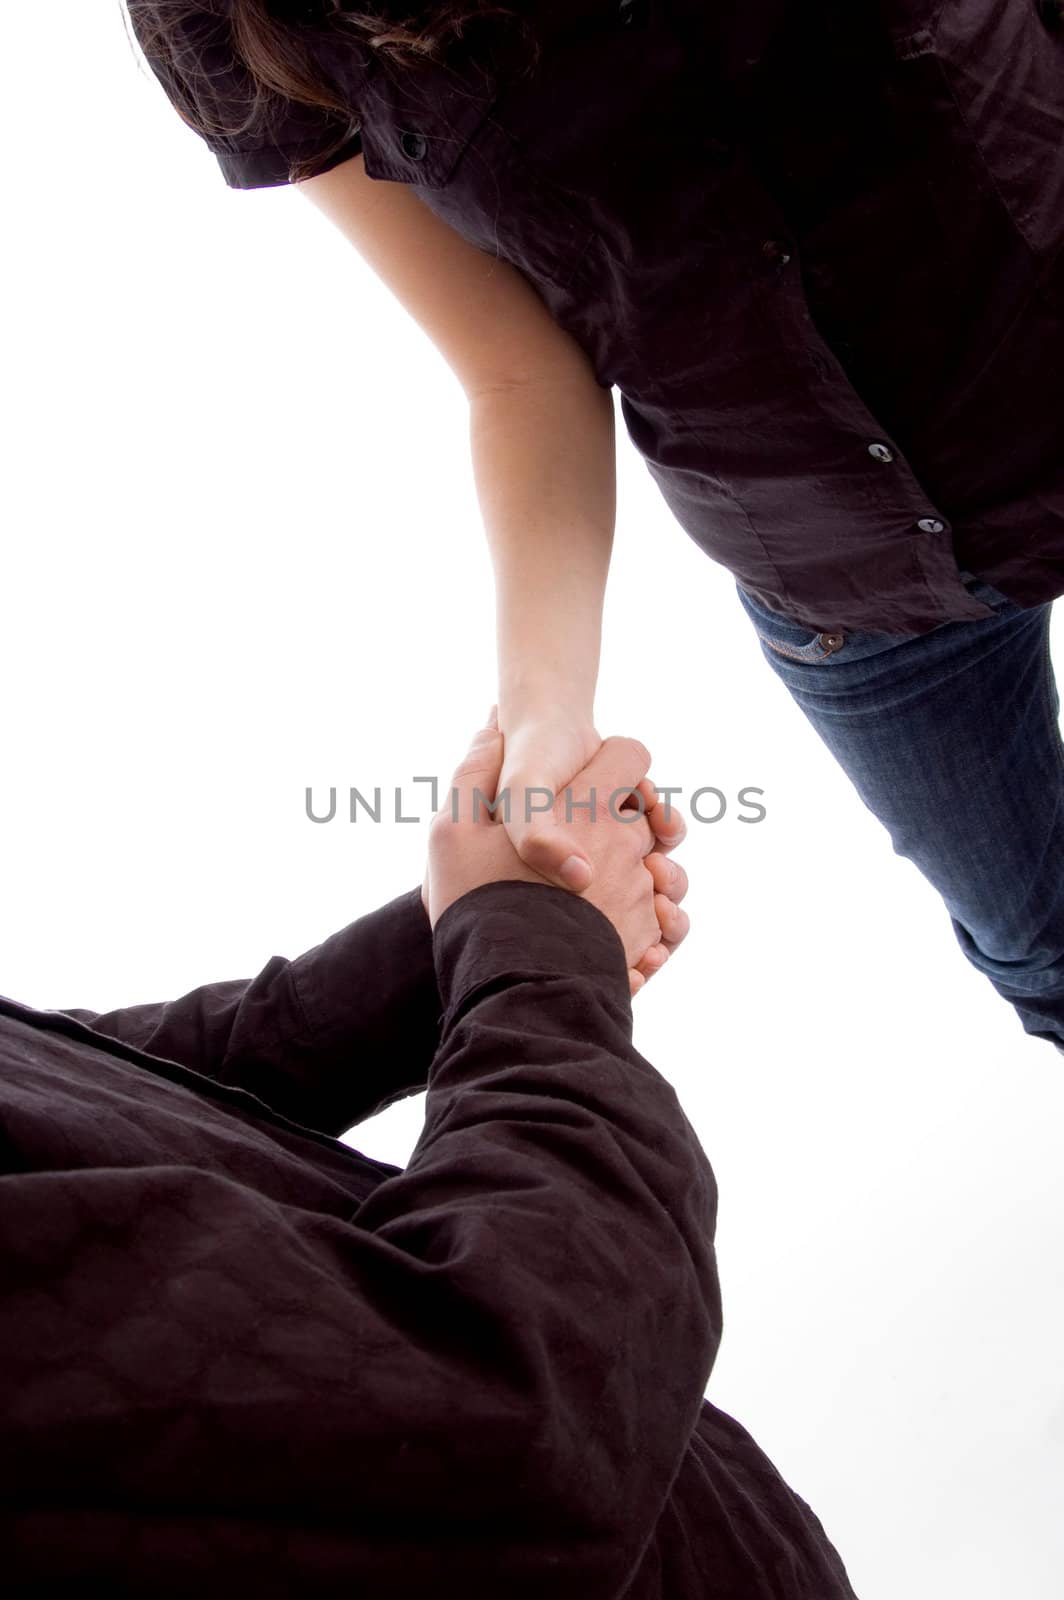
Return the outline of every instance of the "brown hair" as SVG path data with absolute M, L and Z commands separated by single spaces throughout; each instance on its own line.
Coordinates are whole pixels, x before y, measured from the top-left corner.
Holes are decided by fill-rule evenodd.
M 286 101 L 330 113 L 343 128 L 331 149 L 338 150 L 360 125 L 357 114 L 316 60 L 315 44 L 343 37 L 366 44 L 381 60 L 411 71 L 426 61 L 442 61 L 454 39 L 464 40 L 468 27 L 490 17 L 512 17 L 530 49 L 529 70 L 539 58 L 539 48 L 527 19 L 490 0 L 460 0 L 424 5 L 413 11 L 393 3 L 379 4 L 374 12 L 337 0 L 125 0 L 130 22 L 145 57 L 162 79 L 180 116 L 204 136 L 238 137 L 253 127 L 268 129 Z M 227 65 L 224 94 L 196 93 L 196 85 L 209 84 L 210 57 Z M 291 176 L 307 176 L 307 168 L 296 167 Z M 387 9 L 401 14 L 389 17 L 380 14 Z

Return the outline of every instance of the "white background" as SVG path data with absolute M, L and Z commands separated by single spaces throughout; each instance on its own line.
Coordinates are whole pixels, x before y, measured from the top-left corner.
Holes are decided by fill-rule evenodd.
M 421 879 L 426 826 L 309 823 L 304 789 L 407 785 L 415 773 L 449 774 L 495 695 L 491 576 L 469 462 L 465 397 L 433 347 L 340 235 L 295 191 L 234 194 L 130 51 L 116 0 L 7 7 L 0 31 L 5 167 L 3 573 L 3 991 L 36 1005 L 108 1008 L 256 972 L 275 953 L 293 956 Z M 892 849 L 764 663 L 729 580 L 677 528 L 625 434 L 618 411 L 620 508 L 596 724 L 647 742 L 657 783 L 765 789 L 766 821 L 692 826 L 684 851 L 693 928 L 683 951 L 636 1002 L 636 1044 L 676 1086 L 719 1177 L 725 1337 L 708 1395 L 749 1428 L 825 1522 L 863 1600 L 1057 1600 L 1061 1592 L 1064 1302 L 1064 1065 L 1049 1044 L 1033 1040 L 961 955 L 938 897 Z M 418 1096 L 348 1136 L 370 1155 L 405 1163 L 424 1112 Z

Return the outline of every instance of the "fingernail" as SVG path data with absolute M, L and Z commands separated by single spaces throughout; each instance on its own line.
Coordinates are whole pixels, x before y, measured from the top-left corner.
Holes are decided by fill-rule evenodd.
M 575 854 L 566 859 L 560 870 L 560 877 L 570 889 L 581 891 L 589 885 L 592 877 L 590 866 L 584 859 Z

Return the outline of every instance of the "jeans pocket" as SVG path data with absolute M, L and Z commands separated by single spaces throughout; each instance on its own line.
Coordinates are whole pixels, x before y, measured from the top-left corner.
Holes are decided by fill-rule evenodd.
M 929 635 L 865 630 L 814 631 L 811 627 L 768 609 L 737 584 L 739 598 L 758 635 L 763 648 L 770 660 L 808 665 L 826 663 L 841 666 L 896 650 Z M 989 606 L 997 618 L 1008 618 L 1024 609 L 988 583 L 970 572 L 961 571 L 959 575 L 964 586 L 973 597 Z M 964 624 L 953 622 L 940 624 L 929 633 L 955 628 Z M 978 619 L 985 625 L 995 618 Z
M 816 632 L 807 626 L 767 610 L 737 585 L 740 600 L 748 614 L 763 646 L 777 656 L 800 663 L 815 664 L 833 656 L 845 643 L 844 633 L 826 631 Z
M 778 656 L 804 663 L 815 663 L 828 659 L 843 643 L 842 635 L 821 633 L 808 638 L 808 630 L 804 630 L 805 643 L 800 640 L 783 640 L 769 635 L 758 628 L 757 632 L 762 644 Z

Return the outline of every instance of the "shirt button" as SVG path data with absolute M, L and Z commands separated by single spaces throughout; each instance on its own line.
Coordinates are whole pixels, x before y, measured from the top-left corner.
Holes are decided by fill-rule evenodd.
M 917 524 L 918 528 L 923 532 L 931 534 L 937 534 L 946 531 L 946 525 L 942 520 L 932 517 L 920 518 Z
M 726 166 L 734 159 L 734 146 L 726 141 L 718 137 L 711 137 L 706 140 L 703 149 L 703 153 L 712 164 L 722 167 Z
M 404 131 L 401 135 L 401 145 L 404 153 L 411 159 L 420 160 L 424 158 L 427 148 L 427 142 L 423 135 L 411 131 Z
M 895 458 L 894 453 L 886 444 L 879 442 L 874 442 L 868 445 L 868 453 L 879 462 L 887 464 L 893 462 Z
M 771 239 L 764 242 L 762 246 L 762 253 L 769 262 L 782 266 L 787 265 L 792 258 L 785 246 L 780 240 Z

